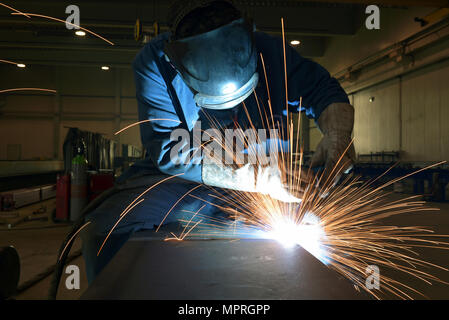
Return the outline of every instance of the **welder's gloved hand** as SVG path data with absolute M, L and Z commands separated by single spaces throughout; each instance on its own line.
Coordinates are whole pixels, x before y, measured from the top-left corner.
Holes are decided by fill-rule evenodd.
M 351 136 L 354 124 L 354 108 L 350 104 L 344 103 L 333 103 L 323 111 L 318 120 L 318 126 L 324 136 L 318 146 L 310 162 L 310 167 L 324 167 L 324 174 L 329 175 L 338 163 L 338 167 L 334 171 L 334 183 L 337 183 L 342 174 L 348 172 L 353 166 L 355 159 L 355 151 L 354 146 L 351 142 Z M 347 149 L 346 153 L 343 152 Z
M 284 202 L 290 203 L 295 202 L 299 202 L 302 200 L 294 194 L 288 190 L 288 184 L 285 177 L 281 173 L 278 167 L 272 167 L 268 166 L 266 167 L 258 166 L 254 168 L 257 170 L 255 191 L 263 194 L 268 195 L 274 199 Z
M 240 191 L 249 192 L 256 192 L 268 195 L 274 199 L 285 202 L 299 202 L 302 200 L 287 190 L 287 186 L 281 172 L 278 167 L 247 164 L 237 168 L 231 166 L 205 162 L 202 167 L 202 175 L 203 183 L 210 186 L 218 187 Z

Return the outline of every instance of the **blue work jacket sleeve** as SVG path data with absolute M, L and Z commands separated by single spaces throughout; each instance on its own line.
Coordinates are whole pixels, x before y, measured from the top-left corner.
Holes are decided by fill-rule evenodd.
M 319 64 L 309 59 L 302 57 L 295 48 L 287 44 L 285 57 L 287 73 L 287 81 L 289 110 L 293 112 L 305 111 L 308 117 L 317 120 L 326 107 L 333 103 L 349 103 L 347 95 L 336 79 L 330 76 L 329 72 Z M 280 103 L 285 110 L 285 83 L 284 58 L 282 38 L 273 36 L 260 32 L 256 32 L 255 36 L 258 49 L 265 61 L 268 82 L 272 92 L 273 105 Z M 261 77 L 264 72 L 259 71 Z M 300 103 L 302 97 L 302 103 Z
M 319 64 L 309 59 L 303 57 L 292 47 L 288 45 L 287 66 L 287 73 L 289 104 L 296 105 L 299 111 L 305 111 L 307 116 L 316 120 L 320 117 L 321 113 L 332 103 L 350 103 L 346 93 L 335 78 L 331 77 L 328 71 Z M 300 106 L 301 96 L 302 98 L 301 109 Z
M 151 122 L 142 123 L 140 128 L 142 143 L 147 151 L 147 155 L 161 172 L 169 175 L 182 174 L 180 177 L 190 181 L 202 183 L 201 172 L 201 165 L 199 161 L 190 161 L 188 160 L 195 151 L 190 142 L 193 138 L 191 133 L 182 122 L 175 110 L 173 103 L 168 92 L 166 83 L 160 72 L 159 65 L 161 62 L 160 51 L 148 43 L 135 58 L 133 65 L 136 89 L 136 96 L 138 104 L 139 120 L 150 120 Z M 182 147 L 179 141 L 171 141 L 171 133 L 177 129 L 182 129 L 189 134 L 189 139 L 184 141 Z M 171 151 L 175 145 L 179 151 L 174 154 Z M 202 152 L 196 152 L 195 155 L 199 154 Z

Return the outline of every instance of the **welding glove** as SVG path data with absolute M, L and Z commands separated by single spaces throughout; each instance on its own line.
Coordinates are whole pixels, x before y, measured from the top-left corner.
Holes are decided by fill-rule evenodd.
M 202 167 L 202 175 L 203 183 L 210 186 L 218 187 L 246 192 L 255 192 L 270 196 L 272 198 L 284 202 L 300 202 L 301 200 L 290 193 L 285 186 L 281 172 L 277 166 L 266 166 L 247 164 L 237 168 L 227 165 L 218 164 L 205 161 Z
M 354 124 L 354 108 L 350 104 L 344 103 L 333 103 L 326 108 L 319 117 L 317 124 L 324 136 L 318 146 L 310 162 L 310 167 L 315 167 L 324 166 L 325 172 L 330 174 L 338 162 L 338 167 L 334 170 L 335 174 L 335 180 L 338 180 L 342 173 L 348 172 L 353 166 L 355 159 L 355 150 L 352 142 L 351 136 Z M 341 158 L 339 163 L 340 156 Z

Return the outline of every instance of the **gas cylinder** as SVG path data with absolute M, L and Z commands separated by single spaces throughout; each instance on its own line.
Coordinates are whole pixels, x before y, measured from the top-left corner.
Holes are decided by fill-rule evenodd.
M 82 211 L 86 206 L 88 202 L 88 176 L 87 174 L 88 164 L 87 160 L 85 156 L 85 145 L 83 140 L 79 140 L 75 147 L 74 158 L 73 156 L 71 167 L 71 186 L 70 209 L 70 221 L 76 221 L 80 216 Z

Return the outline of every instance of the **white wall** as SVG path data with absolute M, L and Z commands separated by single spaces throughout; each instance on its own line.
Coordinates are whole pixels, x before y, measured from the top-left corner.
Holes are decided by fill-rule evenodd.
M 449 160 L 449 66 L 449 62 L 443 62 L 358 92 L 354 94 L 355 120 L 354 134 L 357 153 L 362 154 L 385 151 L 401 151 L 401 159 L 412 161 L 432 161 Z M 369 97 L 374 97 L 374 102 L 369 102 Z
M 358 153 L 363 154 L 380 151 L 398 151 L 400 148 L 400 100 L 399 94 L 400 88 L 400 83 L 397 79 L 361 92 L 354 95 L 355 118 L 354 133 L 355 138 L 354 142 Z M 368 101 L 371 97 L 375 98 L 373 102 Z
M 408 161 L 432 161 L 449 160 L 449 84 L 449 67 L 448 42 L 441 32 L 431 37 L 432 41 L 437 40 L 440 44 L 417 52 L 415 56 L 415 64 L 403 67 L 399 65 L 391 64 L 379 67 L 378 73 L 390 72 L 387 67 L 391 66 L 390 80 L 380 76 L 369 81 L 361 78 L 354 82 L 345 81 L 342 86 L 349 91 L 355 110 L 355 123 L 354 132 L 356 153 L 361 154 L 385 151 L 401 151 L 401 159 Z M 363 28 L 353 37 L 335 37 L 330 42 L 324 58 L 317 60 L 332 73 L 345 69 L 364 58 L 423 29 L 419 24 L 413 21 L 414 17 L 425 15 L 433 9 L 413 8 L 409 9 L 381 9 L 381 30 L 369 31 Z M 311 150 L 321 138 L 311 122 Z M 369 101 L 370 97 L 374 97 L 374 102 Z
M 444 62 L 403 77 L 402 88 L 402 149 L 404 150 L 406 159 L 428 161 L 449 160 L 449 62 Z

